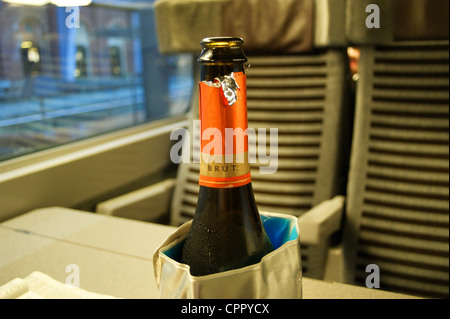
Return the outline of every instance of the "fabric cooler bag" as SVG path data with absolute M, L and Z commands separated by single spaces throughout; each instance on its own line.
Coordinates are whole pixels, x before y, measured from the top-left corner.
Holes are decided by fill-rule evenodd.
M 189 266 L 179 262 L 184 241 L 190 227 L 191 221 L 182 225 L 172 234 L 155 250 L 153 258 L 155 277 L 159 292 L 159 298 L 183 298 L 234 299 L 267 298 L 271 299 L 282 298 L 302 298 L 302 277 L 298 220 L 295 216 L 275 213 L 261 213 L 261 220 L 275 250 L 263 257 L 260 262 L 240 268 L 204 276 L 192 276 L 189 271 Z

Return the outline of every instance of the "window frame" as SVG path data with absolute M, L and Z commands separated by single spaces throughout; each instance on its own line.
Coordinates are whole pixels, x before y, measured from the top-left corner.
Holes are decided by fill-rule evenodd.
M 0 222 L 37 208 L 52 206 L 60 206 L 86 209 L 89 202 L 94 203 L 96 198 L 100 198 L 139 181 L 143 183 L 164 179 L 172 172 L 176 171 L 176 165 L 170 161 L 170 149 L 174 142 L 170 140 L 170 134 L 174 130 L 188 126 L 188 114 L 182 114 L 147 123 L 60 146 L 0 162 L 0 201 L 2 205 L 0 212 Z

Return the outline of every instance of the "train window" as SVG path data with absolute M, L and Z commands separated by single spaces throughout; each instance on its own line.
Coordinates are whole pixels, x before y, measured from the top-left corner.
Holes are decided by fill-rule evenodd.
M 146 6 L 133 6 L 134 1 L 92 1 L 88 6 L 70 7 L 61 7 L 54 5 L 55 1 L 41 1 L 42 5 L 25 5 L 23 1 L 0 1 L 0 161 L 71 142 L 187 112 L 193 87 L 193 64 L 191 55 L 162 56 L 158 53 L 156 35 L 153 19 L 152 1 L 146 2 Z

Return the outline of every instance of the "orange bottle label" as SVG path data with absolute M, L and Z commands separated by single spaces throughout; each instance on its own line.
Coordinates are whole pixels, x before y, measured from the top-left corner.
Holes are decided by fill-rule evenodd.
M 199 83 L 200 97 L 200 112 L 201 156 L 199 184 L 204 186 L 222 188 L 242 186 L 251 182 L 250 167 L 248 160 L 248 144 L 246 90 L 246 76 L 244 72 L 234 72 L 229 75 L 221 77 L 210 82 L 203 81 Z

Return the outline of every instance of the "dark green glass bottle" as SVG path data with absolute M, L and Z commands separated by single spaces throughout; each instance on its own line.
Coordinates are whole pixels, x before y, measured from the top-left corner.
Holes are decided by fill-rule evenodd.
M 250 166 L 248 162 L 248 138 L 243 139 L 245 152 L 233 151 L 242 155 L 245 159 L 240 161 L 233 157 L 233 162 L 225 161 L 223 156 L 226 152 L 220 154 L 223 162 L 205 162 L 203 156 L 200 167 L 200 187 L 198 201 L 193 221 L 182 251 L 181 262 L 189 265 L 191 274 L 195 276 L 206 275 L 242 267 L 259 262 L 263 256 L 273 251 L 273 247 L 263 227 L 255 201 L 250 178 Z M 244 64 L 248 61 L 242 50 L 243 40 L 239 38 L 225 37 L 215 37 L 202 40 L 203 49 L 198 60 L 201 72 L 200 93 L 200 107 L 201 133 L 212 123 L 220 123 L 218 129 L 224 135 L 224 129 L 229 125 L 245 130 L 247 126 L 247 112 Z M 218 103 L 219 98 L 210 98 L 221 90 L 222 102 Z M 227 94 L 235 96 L 227 100 Z M 202 140 L 202 156 L 205 149 Z

